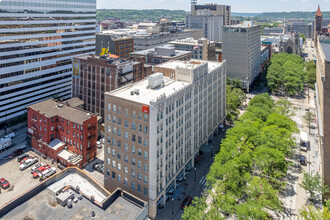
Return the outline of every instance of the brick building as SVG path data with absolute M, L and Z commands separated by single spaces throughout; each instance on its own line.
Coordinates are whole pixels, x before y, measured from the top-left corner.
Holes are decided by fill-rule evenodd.
M 102 55 L 102 53 L 107 53 L 114 54 L 120 57 L 121 58 L 128 58 L 130 53 L 134 51 L 134 38 L 132 37 L 126 36 L 122 36 L 118 34 L 108 33 L 99 33 L 97 34 L 96 35 L 96 54 L 98 55 Z
M 27 133 L 32 147 L 44 155 L 65 166 L 77 166 L 81 168 L 83 166 L 88 162 L 96 157 L 97 125 L 97 115 L 92 114 L 83 110 L 58 102 L 53 99 L 50 99 L 34 104 L 28 107 L 28 129 Z
M 118 88 L 129 83 L 139 81 L 152 73 L 152 67 L 140 62 L 134 62 L 130 60 L 124 60 L 114 55 L 101 56 L 91 55 L 83 55 L 85 56 L 73 57 L 73 69 L 72 92 L 72 97 L 77 97 L 84 101 L 86 110 L 97 113 L 102 116 L 104 115 L 104 92 L 108 92 Z

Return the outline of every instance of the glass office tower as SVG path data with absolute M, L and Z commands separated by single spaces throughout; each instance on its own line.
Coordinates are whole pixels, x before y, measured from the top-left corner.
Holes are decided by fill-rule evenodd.
M 71 58 L 80 54 L 95 53 L 96 5 L 96 0 L 36 0 L 32 1 L 28 0 L 0 0 L 0 128 L 4 126 L 9 120 L 22 115 L 26 112 L 26 106 L 46 99 L 52 97 L 66 99 L 71 97 L 72 65 Z

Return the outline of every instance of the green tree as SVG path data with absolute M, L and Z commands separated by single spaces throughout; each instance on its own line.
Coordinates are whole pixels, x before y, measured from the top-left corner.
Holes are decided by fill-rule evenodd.
M 324 206 L 323 209 L 318 209 L 311 205 L 304 207 L 300 210 L 299 211 L 299 219 L 304 220 L 329 220 L 330 218 L 330 213 L 328 207 Z
M 308 111 L 308 113 L 307 111 L 303 117 L 304 121 L 306 122 L 308 126 L 309 132 L 310 134 L 310 131 L 311 125 L 315 118 L 315 115 L 312 113 Z
M 306 40 L 306 36 L 302 33 L 301 32 L 300 37 L 302 37 L 303 41 L 304 44 Z
M 318 198 L 317 197 L 318 194 L 322 196 L 324 193 L 328 192 L 327 187 L 324 183 L 322 176 L 318 173 L 314 175 L 313 174 L 305 173 L 304 172 L 303 180 L 301 184 L 299 185 L 303 188 L 309 193 L 309 198 L 314 201 Z
M 294 115 L 294 108 L 291 102 L 287 100 L 283 99 L 281 99 L 276 102 L 275 112 L 276 111 L 278 113 L 287 117 L 290 117 Z
M 305 70 L 306 78 L 305 80 L 308 85 L 310 88 L 314 88 L 315 87 L 316 79 L 316 65 L 314 61 L 309 61 L 306 63 Z

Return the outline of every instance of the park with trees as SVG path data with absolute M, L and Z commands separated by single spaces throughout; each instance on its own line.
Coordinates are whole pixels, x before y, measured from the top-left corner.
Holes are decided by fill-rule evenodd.
M 250 102 L 244 114 L 235 122 L 235 126 L 231 128 L 227 131 L 226 137 L 222 140 L 220 152 L 215 156 L 215 160 L 210 169 L 207 179 L 210 189 L 207 197 L 203 197 L 197 198 L 193 201 L 193 205 L 185 209 L 182 219 L 225 219 L 230 216 L 240 219 L 246 218 L 253 219 L 268 219 L 270 216 L 269 211 L 282 211 L 283 208 L 278 196 L 286 183 L 285 177 L 290 164 L 288 159 L 293 153 L 296 145 L 292 134 L 298 132 L 297 124 L 288 117 L 294 113 L 283 109 L 291 104 L 284 101 L 279 101 L 275 102 L 267 93 L 255 96 Z

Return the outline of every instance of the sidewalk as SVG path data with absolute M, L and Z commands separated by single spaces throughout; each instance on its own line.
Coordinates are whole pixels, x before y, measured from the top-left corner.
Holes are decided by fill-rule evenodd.
M 195 173 L 194 168 L 190 170 L 186 180 L 187 185 L 184 184 L 184 181 L 179 185 L 173 195 L 174 200 L 172 205 L 172 198 L 169 198 L 166 202 L 165 206 L 161 209 L 158 208 L 158 213 L 155 219 L 162 220 L 170 220 L 174 219 L 177 220 L 181 219 L 181 215 L 183 214 L 183 210 L 180 207 L 182 202 L 187 195 L 189 195 L 194 198 L 195 197 L 200 197 L 206 184 L 205 178 L 209 171 L 210 166 L 213 162 L 215 153 L 220 149 L 220 144 L 223 137 L 225 133 L 221 133 L 221 134 L 214 138 L 212 143 L 207 145 L 209 150 L 205 152 L 202 156 L 202 160 L 197 163 L 195 167 L 196 167 L 196 182 L 195 179 Z M 211 160 L 211 150 L 210 146 L 212 146 L 213 156 Z M 172 207 L 173 209 L 173 215 L 172 212 Z

